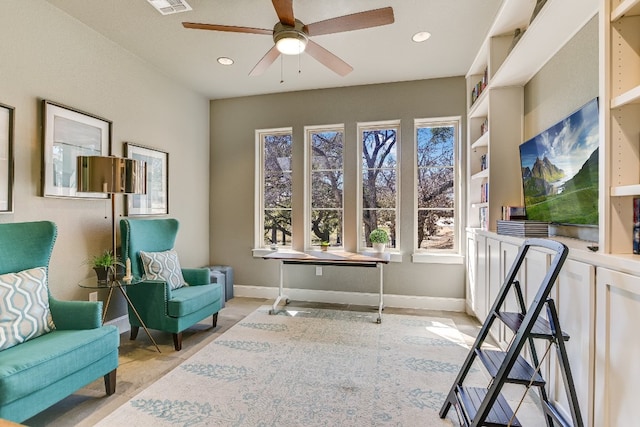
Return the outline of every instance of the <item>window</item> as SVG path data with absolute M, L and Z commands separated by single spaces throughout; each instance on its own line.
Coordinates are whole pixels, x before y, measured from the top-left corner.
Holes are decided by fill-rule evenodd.
M 290 247 L 292 240 L 292 172 L 291 168 L 292 152 L 292 135 L 291 128 L 280 129 L 256 131 L 256 158 L 258 162 L 256 173 L 256 203 L 260 208 L 261 215 L 257 215 L 256 233 L 256 248 L 268 247 L 273 244 Z
M 416 245 L 417 250 L 440 250 L 453 251 L 458 249 L 458 239 L 456 211 L 456 170 L 455 170 L 459 120 L 455 119 L 446 120 L 438 119 L 428 120 L 415 120 L 416 144 L 416 172 L 417 176 L 416 183 L 417 228 Z
M 361 207 L 360 228 L 361 232 L 359 250 L 372 246 L 369 237 L 370 232 L 377 228 L 382 228 L 389 234 L 390 240 L 387 246 L 394 249 L 399 247 L 398 233 L 399 183 L 398 171 L 399 166 L 398 151 L 400 121 L 358 124 L 358 129 L 360 152 L 360 173 Z
M 344 132 L 342 126 L 326 126 L 322 127 L 305 127 L 306 138 L 305 157 L 309 161 L 308 180 L 308 234 L 309 238 L 306 243 L 307 247 L 316 246 L 323 242 L 329 242 L 331 246 L 343 247 L 343 154 L 344 148 L 343 144 Z

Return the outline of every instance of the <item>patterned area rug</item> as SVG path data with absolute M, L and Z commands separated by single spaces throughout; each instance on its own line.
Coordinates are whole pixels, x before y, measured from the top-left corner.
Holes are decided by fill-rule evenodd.
M 370 313 L 289 307 L 278 315 L 268 315 L 269 306 L 263 306 L 104 419 L 99 425 L 156 426 L 422 426 L 457 425 L 455 411 L 451 409 L 446 420 L 439 419 L 438 412 L 468 352 L 460 333 L 450 319 L 442 318 L 384 314 L 382 324 L 375 324 L 376 313 Z

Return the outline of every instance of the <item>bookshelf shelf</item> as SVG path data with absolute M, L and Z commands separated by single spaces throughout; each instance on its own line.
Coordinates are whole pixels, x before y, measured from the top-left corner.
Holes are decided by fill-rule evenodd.
M 625 16 L 635 16 L 640 15 L 640 0 L 624 0 L 615 8 L 611 14 L 610 21 L 614 22 L 620 19 Z
M 619 108 L 623 107 L 627 105 L 636 104 L 640 103 L 640 85 L 635 87 L 616 97 L 611 100 L 611 109 Z
M 633 184 L 635 185 L 630 185 L 616 186 L 611 188 L 610 196 L 614 197 L 637 196 L 640 196 L 640 184 Z

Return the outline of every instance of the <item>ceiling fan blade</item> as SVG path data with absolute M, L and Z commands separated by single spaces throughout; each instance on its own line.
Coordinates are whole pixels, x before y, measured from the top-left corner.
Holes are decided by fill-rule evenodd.
M 394 16 L 392 6 L 378 9 L 361 12 L 329 19 L 306 25 L 307 32 L 309 36 L 315 36 L 343 32 L 362 29 L 390 24 L 394 22 Z
M 243 33 L 273 35 L 273 30 L 264 29 L 248 27 L 231 26 L 212 24 L 195 23 L 187 22 L 183 22 L 183 27 L 191 29 L 197 29 L 219 31 L 230 32 Z
M 263 57 L 254 67 L 250 72 L 248 76 L 256 76 L 260 75 L 279 57 L 280 53 L 277 49 L 275 44 Z
M 335 55 L 321 46 L 309 39 L 305 51 L 319 62 L 336 73 L 341 76 L 345 76 L 354 70 L 351 66 Z
M 293 10 L 292 0 L 272 0 L 273 5 L 275 9 L 279 19 L 281 23 L 290 26 L 295 26 L 295 20 Z

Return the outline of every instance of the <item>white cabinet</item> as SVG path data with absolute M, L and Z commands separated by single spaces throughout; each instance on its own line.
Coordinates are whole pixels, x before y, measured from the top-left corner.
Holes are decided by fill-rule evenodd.
M 487 312 L 487 297 L 486 274 L 487 268 L 486 264 L 487 260 L 486 253 L 486 237 L 477 234 L 473 232 L 467 232 L 467 239 L 467 306 L 478 319 L 482 322 L 486 318 Z
M 569 259 L 564 264 L 550 296 L 554 299 L 558 310 L 559 321 L 562 329 L 570 335 L 570 339 L 565 344 L 580 408 L 585 426 L 593 425 L 593 397 L 594 381 L 593 368 L 594 364 L 595 308 L 595 266 Z M 566 416 L 570 419 L 569 407 L 556 353 L 552 351 L 550 355 L 551 361 L 551 371 L 549 377 L 548 395 L 557 407 L 564 409 Z
M 486 238 L 487 274 L 487 315 L 494 303 L 502 286 L 505 277 L 502 274 L 500 258 L 500 247 L 501 243 L 498 239 L 490 238 Z M 489 334 L 499 343 L 503 334 L 501 322 L 494 322 Z
M 595 367 L 594 426 L 626 426 L 636 424 L 640 411 L 638 400 L 640 393 L 640 333 L 638 327 L 640 323 L 640 277 L 618 272 L 604 268 L 598 268 L 596 276 L 596 308 Z

